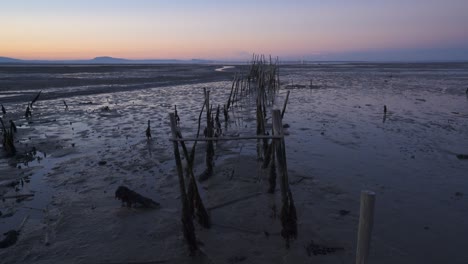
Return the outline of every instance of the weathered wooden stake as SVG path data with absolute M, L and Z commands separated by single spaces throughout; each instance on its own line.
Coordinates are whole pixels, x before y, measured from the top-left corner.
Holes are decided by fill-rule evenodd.
M 212 141 L 207 141 L 206 152 L 205 163 L 206 161 L 206 167 L 207 167 L 203 173 L 199 175 L 198 180 L 202 181 L 206 180 L 212 176 L 213 172 L 214 145 Z M 206 116 L 207 122 L 206 132 L 205 136 L 208 138 L 212 138 L 214 133 L 213 132 L 214 128 L 213 125 L 213 118 L 211 114 L 210 103 L 209 105 L 210 95 L 209 97 L 210 91 L 205 91 L 205 102 L 207 114 Z
M 357 246 L 356 259 L 356 264 L 366 264 L 369 254 L 371 239 L 371 234 L 373 226 L 374 211 L 375 197 L 375 193 L 371 191 L 362 191 L 361 194 L 360 212 L 359 225 Z
M 174 153 L 176 164 L 178 176 L 181 198 L 180 196 L 182 207 L 182 215 L 181 219 L 183 226 L 184 237 L 185 237 L 189 245 L 189 248 L 192 253 L 198 249 L 192 218 L 189 212 L 187 197 L 184 178 L 183 173 L 183 168 L 181 160 L 177 141 L 173 141 Z M 177 130 L 176 119 L 174 113 L 169 114 L 171 125 L 172 138 L 177 138 Z
M 290 93 L 290 91 L 287 91 L 286 99 L 285 100 L 281 114 L 281 118 L 285 117 L 284 116 L 284 115 L 286 108 L 288 100 Z
M 281 174 L 280 184 L 283 203 L 287 203 L 284 201 L 287 200 L 287 191 L 286 186 L 284 183 L 286 182 L 287 174 L 287 168 L 284 168 L 284 164 L 282 162 L 282 153 L 283 155 L 281 148 L 282 142 L 281 144 L 281 139 L 277 139 L 279 140 L 276 140 L 275 148 L 277 152 L 278 166 L 278 168 Z M 275 136 L 282 135 L 281 119 L 280 118 L 279 114 L 279 110 L 273 110 L 272 113 L 273 131 L 273 135 Z
M 281 219 L 282 225 L 282 229 L 281 233 L 282 237 L 286 240 L 286 247 L 289 248 L 289 243 L 290 239 L 295 239 L 297 236 L 297 218 L 296 211 L 291 191 L 289 187 L 289 183 L 287 169 L 287 162 L 286 155 L 284 138 L 280 139 L 276 139 L 275 144 L 276 158 L 278 162 L 278 169 L 280 173 L 280 185 L 282 200 Z M 282 136 L 283 134 L 281 116 L 280 110 L 273 110 L 272 113 L 273 128 L 273 132 L 274 136 Z

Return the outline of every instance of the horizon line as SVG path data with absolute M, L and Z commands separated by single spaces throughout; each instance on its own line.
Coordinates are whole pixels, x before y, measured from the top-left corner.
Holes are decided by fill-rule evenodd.
M 175 63 L 182 63 L 193 62 L 193 64 L 197 64 L 197 62 L 212 63 L 249 63 L 252 59 L 206 59 L 202 58 L 180 59 L 171 58 L 159 59 L 154 58 L 134 59 L 123 58 L 108 56 L 98 56 L 93 58 L 71 59 L 21 59 L 10 57 L 0 56 L 0 64 L 33 64 L 48 63 L 55 64 L 79 62 L 97 64 L 140 64 L 137 62 L 148 62 L 143 64 L 158 64 L 156 63 L 151 63 L 151 61 L 171 64 L 171 61 Z M 285 59 L 283 60 L 279 59 L 279 63 L 296 62 L 299 64 L 304 63 L 341 63 L 345 62 L 350 63 L 468 63 L 468 59 L 421 59 L 415 60 L 407 59 L 409 60 L 400 59 L 392 60 L 378 59 L 356 60 L 347 59 L 337 60 L 299 59 Z

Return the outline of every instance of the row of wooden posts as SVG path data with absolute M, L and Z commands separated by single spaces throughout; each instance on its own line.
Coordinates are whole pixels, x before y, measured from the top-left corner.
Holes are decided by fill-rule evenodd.
M 209 217 L 199 193 L 193 170 L 195 152 L 195 148 L 198 141 L 206 141 L 206 169 L 199 175 L 198 180 L 202 181 L 211 177 L 213 173 L 214 141 L 237 140 L 257 140 L 259 148 L 265 150 L 258 156 L 266 161 L 272 160 L 270 169 L 275 171 L 274 177 L 270 177 L 270 192 L 274 191 L 276 184 L 276 163 L 280 174 L 280 183 L 282 199 L 281 221 L 283 229 L 281 233 L 288 245 L 290 240 L 297 236 L 297 217 L 293 199 L 288 180 L 282 117 L 283 113 L 278 110 L 272 110 L 272 116 L 273 130 L 271 135 L 266 132 L 266 104 L 273 103 L 273 99 L 279 89 L 278 61 L 267 63 L 263 57 L 254 55 L 250 70 L 246 76 L 236 75 L 233 82 L 227 103 L 223 108 L 226 123 L 228 120 L 228 113 L 234 105 L 239 106 L 239 101 L 250 96 L 256 97 L 257 113 L 257 131 L 256 135 L 240 137 L 225 137 L 215 132 L 215 122 L 219 124 L 219 105 L 214 119 L 210 102 L 210 91 L 204 90 L 204 102 L 199 117 L 197 136 L 193 138 L 183 138 L 174 113 L 169 116 L 171 124 L 172 139 L 181 195 L 182 211 L 182 221 L 184 236 L 188 243 L 190 251 L 194 252 L 197 248 L 196 237 L 192 220 L 195 216 L 202 227 L 209 228 L 211 224 Z M 206 126 L 204 134 L 205 138 L 199 138 L 203 108 L 206 113 Z M 185 169 L 186 175 L 185 179 L 179 145 L 182 147 L 182 152 L 187 162 Z M 186 145 L 190 141 L 194 141 L 190 154 Z M 265 162 L 263 166 L 267 167 L 269 164 Z M 185 180 L 190 181 L 186 185 Z
M 212 225 L 199 193 L 193 170 L 193 163 L 194 157 L 187 154 L 185 143 L 191 141 L 195 142 L 200 141 L 204 141 L 211 142 L 216 141 L 239 140 L 264 139 L 271 139 L 273 147 L 271 163 L 275 163 L 275 158 L 277 156 L 280 174 L 280 184 L 282 201 L 281 220 L 283 228 L 281 234 L 285 239 L 288 247 L 290 239 L 296 238 L 297 234 L 297 218 L 293 198 L 289 186 L 284 137 L 282 126 L 281 114 L 279 110 L 272 110 L 273 120 L 273 136 L 257 136 L 205 138 L 200 139 L 196 138 L 182 138 L 173 112 L 169 116 L 171 124 L 172 139 L 181 195 L 182 209 L 182 221 L 184 236 L 188 243 L 191 252 L 196 251 L 198 247 L 192 219 L 196 217 L 201 226 L 208 228 Z M 375 197 L 375 193 L 368 191 L 361 192 L 361 202 L 356 259 L 356 263 L 361 264 L 367 263 L 370 246 L 373 221 Z M 184 151 L 188 166 L 188 177 L 189 183 L 186 189 L 183 173 L 183 168 L 179 148 L 180 143 Z M 270 179 L 270 189 L 275 187 L 276 179 Z M 191 193 L 195 197 L 189 200 L 187 193 Z
M 280 174 L 280 184 L 282 201 L 281 220 L 283 229 L 281 233 L 288 244 L 290 239 L 297 238 L 297 220 L 296 211 L 291 191 L 289 186 L 286 157 L 285 145 L 280 110 L 272 110 L 273 122 L 273 136 L 267 136 L 229 137 L 213 137 L 201 139 L 195 138 L 182 138 L 180 131 L 176 123 L 174 114 L 171 112 L 169 116 L 171 124 L 172 138 L 174 152 L 181 195 L 182 211 L 182 220 L 184 235 L 189 245 L 190 250 L 193 251 L 197 249 L 194 229 L 192 220 L 195 215 L 202 226 L 208 228 L 210 227 L 210 221 L 205 209 L 196 208 L 196 206 L 200 206 L 204 207 L 200 197 L 198 194 L 198 189 L 193 172 L 193 157 L 184 154 L 186 159 L 189 172 L 187 177 L 190 182 L 187 188 L 185 183 L 183 166 L 179 148 L 180 143 L 182 146 L 183 152 L 185 152 L 185 142 L 193 141 L 195 145 L 197 141 L 206 141 L 209 143 L 215 141 L 238 140 L 261 139 L 271 139 L 274 147 L 272 152 L 277 159 L 278 167 Z M 197 192 L 195 196 L 197 201 L 193 202 L 194 201 L 188 198 L 188 194 L 191 190 Z M 205 214 L 202 216 L 196 214 L 198 214 Z
M 290 241 L 298 236 L 296 210 L 292 193 L 289 185 L 286 152 L 282 120 L 284 116 L 290 93 L 288 90 L 282 110 L 276 109 L 271 111 L 272 129 L 271 136 L 266 130 L 267 106 L 273 104 L 280 88 L 279 69 L 279 62 L 277 58 L 274 64 L 271 58 L 268 64 L 264 56 L 254 55 L 249 71 L 246 76 L 236 75 L 233 82 L 227 103 L 223 108 L 226 124 L 228 120 L 228 113 L 233 106 L 238 106 L 242 99 L 254 96 L 256 104 L 256 110 L 257 130 L 255 135 L 236 137 L 226 137 L 215 133 L 215 119 L 219 124 L 219 105 L 214 119 L 210 105 L 210 91 L 204 91 L 204 102 L 199 117 L 197 136 L 193 138 L 183 138 L 174 113 L 169 114 L 171 126 L 173 144 L 181 198 L 182 212 L 181 219 L 184 236 L 193 254 L 198 248 L 193 219 L 196 218 L 200 225 L 205 228 L 210 228 L 211 221 L 198 191 L 197 181 L 193 171 L 195 155 L 195 148 L 198 141 L 206 141 L 206 152 L 205 156 L 206 168 L 197 179 L 201 181 L 207 179 L 213 175 L 214 141 L 251 140 L 257 140 L 257 157 L 263 161 L 263 169 L 270 168 L 268 192 L 273 193 L 276 188 L 276 181 L 280 184 L 282 206 L 280 216 L 282 228 L 281 233 L 286 243 L 286 247 L 290 246 Z M 356 257 L 356 263 L 361 264 L 367 263 L 369 252 L 373 219 L 373 213 L 375 194 L 364 190 L 361 195 L 361 209 L 359 222 L 358 241 Z M 201 119 L 204 107 L 206 112 L 206 127 L 203 139 L 199 137 L 201 124 Z M 179 146 L 180 145 L 187 164 L 185 168 L 185 178 Z M 191 151 L 187 149 L 186 142 L 194 142 Z M 280 173 L 278 180 L 276 176 L 277 171 Z M 188 185 L 184 181 L 188 179 Z

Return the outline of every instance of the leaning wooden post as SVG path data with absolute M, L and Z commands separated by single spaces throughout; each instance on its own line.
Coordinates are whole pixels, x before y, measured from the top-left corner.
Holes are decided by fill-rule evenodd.
M 174 153 L 176 164 L 178 176 L 181 198 L 180 196 L 182 207 L 182 216 L 181 220 L 183 225 L 183 229 L 184 235 L 189 245 L 189 248 L 192 253 L 197 250 L 197 243 L 192 218 L 189 212 L 187 197 L 183 173 L 183 168 L 180 156 L 179 149 L 177 141 L 173 141 Z M 172 139 L 177 139 L 177 130 L 175 114 L 170 112 L 169 116 L 171 124 Z
M 199 181 L 203 181 L 206 180 L 212 176 L 213 172 L 213 168 L 214 148 L 213 141 L 207 141 L 206 152 L 206 156 L 205 160 L 207 168 L 205 170 L 198 178 Z M 211 114 L 210 103 L 209 104 L 210 96 L 209 98 L 210 91 L 205 91 L 205 101 L 207 114 L 206 117 L 207 126 L 206 129 L 206 133 L 205 137 L 210 138 L 214 137 L 213 136 L 213 122 Z
M 286 99 L 285 100 L 281 114 L 281 118 L 285 117 L 284 116 L 284 115 L 288 101 L 290 93 L 290 91 L 287 91 Z
M 374 211 L 375 197 L 375 193 L 371 191 L 361 191 L 360 213 L 359 224 L 358 237 L 356 257 L 356 264 L 366 264 L 368 259 L 371 239 L 371 234 L 373 226 Z
M 279 138 L 281 139 L 276 139 L 274 146 L 276 151 L 276 158 L 278 162 L 278 168 L 281 175 L 280 180 L 280 185 L 282 200 L 282 207 L 280 215 L 281 215 L 282 229 L 281 233 L 282 237 L 286 240 L 286 247 L 289 248 L 290 239 L 295 239 L 297 236 L 297 217 L 296 210 L 293 199 L 289 184 L 287 169 L 287 163 L 284 138 Z M 276 136 L 284 136 L 283 132 L 282 127 L 281 115 L 280 110 L 273 110 L 272 114 L 273 128 L 273 134 Z
M 282 140 L 280 139 L 276 139 L 275 150 L 273 150 L 277 152 L 278 166 L 279 170 L 281 174 L 280 179 L 280 185 L 281 193 L 283 204 L 287 204 L 287 188 L 285 183 L 287 182 L 287 169 L 283 163 L 282 160 L 283 156 L 282 149 Z M 272 113 L 272 117 L 273 135 L 276 136 L 282 136 L 282 131 L 280 114 L 279 110 L 273 110 Z

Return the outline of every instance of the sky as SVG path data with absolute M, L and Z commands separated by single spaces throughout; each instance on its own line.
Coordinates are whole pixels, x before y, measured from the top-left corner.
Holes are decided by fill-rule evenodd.
M 255 53 L 277 56 L 285 60 L 367 60 L 371 61 L 412 60 L 468 60 L 468 0 L 266 0 L 83 0 L 0 0 L 0 56 L 24 59 L 87 59 L 99 56 L 108 56 L 132 59 L 190 59 L 247 60 Z

